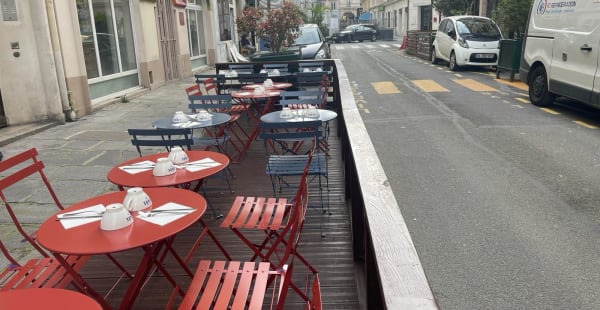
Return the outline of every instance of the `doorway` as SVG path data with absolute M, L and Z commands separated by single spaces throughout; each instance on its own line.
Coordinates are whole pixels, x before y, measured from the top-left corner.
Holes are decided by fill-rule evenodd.
M 165 75 L 165 81 L 168 81 L 180 78 L 180 72 L 177 59 L 178 52 L 177 51 L 177 42 L 175 22 L 175 11 L 171 6 L 171 0 L 158 0 L 157 3 L 157 13 L 156 11 L 159 36 L 160 51 L 161 61 L 162 59 Z

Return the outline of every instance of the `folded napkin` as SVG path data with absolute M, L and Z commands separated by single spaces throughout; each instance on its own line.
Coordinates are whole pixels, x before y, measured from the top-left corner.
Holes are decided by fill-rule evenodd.
M 176 220 L 192 212 L 196 211 L 196 209 L 172 202 L 170 202 L 161 206 L 151 210 L 151 211 L 166 210 L 172 210 L 176 209 L 178 211 L 174 211 L 171 213 L 167 212 L 163 212 L 152 214 L 152 216 L 143 215 L 138 213 L 137 218 L 145 221 L 153 223 L 158 225 L 163 226 Z M 189 209 L 189 211 L 183 211 L 180 209 Z
M 57 218 L 61 223 L 65 229 L 68 229 L 101 220 L 103 214 L 106 210 L 105 206 L 101 204 L 96 205 L 74 211 L 61 214 L 57 215 Z M 68 214 L 73 214 L 69 217 Z M 90 212 L 83 212 L 88 211 Z M 64 215 L 67 214 L 67 216 Z
M 135 174 L 153 169 L 155 164 L 154 162 L 148 160 L 140 162 L 124 166 L 121 166 L 118 168 L 130 174 Z
M 210 158 L 206 158 L 192 162 L 188 162 L 185 167 L 188 171 L 193 172 L 194 172 L 214 167 L 220 166 L 222 164 L 218 162 L 217 162 Z

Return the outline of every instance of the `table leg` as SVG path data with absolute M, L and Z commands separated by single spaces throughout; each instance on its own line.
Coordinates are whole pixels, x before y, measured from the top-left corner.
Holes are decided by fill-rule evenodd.
M 118 309 L 131 309 L 131 308 L 140 292 L 144 282 L 148 277 L 152 268 L 152 263 L 156 261 L 155 257 L 156 258 L 159 254 L 164 243 L 164 241 L 148 245 L 143 247 L 144 255 L 135 273 L 135 277 L 133 279 L 130 283 L 121 303 Z

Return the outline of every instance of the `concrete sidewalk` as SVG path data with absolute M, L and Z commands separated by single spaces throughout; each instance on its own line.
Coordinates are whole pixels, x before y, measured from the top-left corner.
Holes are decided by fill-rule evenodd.
M 127 129 L 132 128 L 152 128 L 151 123 L 158 118 L 171 115 L 178 110 L 186 111 L 188 102 L 184 89 L 194 83 L 194 78 L 190 77 L 171 82 L 164 86 L 142 94 L 126 103 L 121 102 L 106 106 L 76 121 L 63 124 L 45 123 L 16 126 L 0 129 L 0 149 L 4 155 L 4 159 L 31 148 L 37 148 L 40 160 L 45 163 L 45 171 L 59 198 L 65 206 L 81 200 L 107 192 L 117 190 L 116 186 L 107 181 L 106 174 L 114 165 L 139 155 L 131 144 Z M 43 189 L 41 181 L 38 185 L 28 181 L 8 189 L 4 193 L 9 201 L 18 211 L 23 223 L 32 230 L 57 210 L 50 206 L 52 199 Z M 18 252 L 17 260 L 26 257 L 29 253 L 12 223 L 5 209 L 0 209 L 0 233 L 3 241 L 13 253 Z

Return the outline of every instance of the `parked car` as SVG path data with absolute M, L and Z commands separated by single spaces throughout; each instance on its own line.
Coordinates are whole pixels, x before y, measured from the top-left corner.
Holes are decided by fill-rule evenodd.
M 329 43 L 322 34 L 317 24 L 305 24 L 299 27 L 300 35 L 297 37 L 291 47 L 296 47 L 301 49 L 302 59 L 327 59 L 331 58 L 330 48 Z
M 370 24 L 356 24 L 348 26 L 343 30 L 330 36 L 329 40 L 336 43 L 357 41 L 361 42 L 365 40 L 369 40 L 373 41 L 373 42 L 377 40 L 377 35 L 378 31 L 376 25 Z
M 499 50 L 499 42 L 502 37 L 501 31 L 494 21 L 486 17 L 474 16 L 452 16 L 442 19 L 432 45 L 431 54 L 431 62 L 436 63 L 441 59 L 448 62 L 450 69 L 454 71 L 460 69 L 461 66 L 497 66 Z

